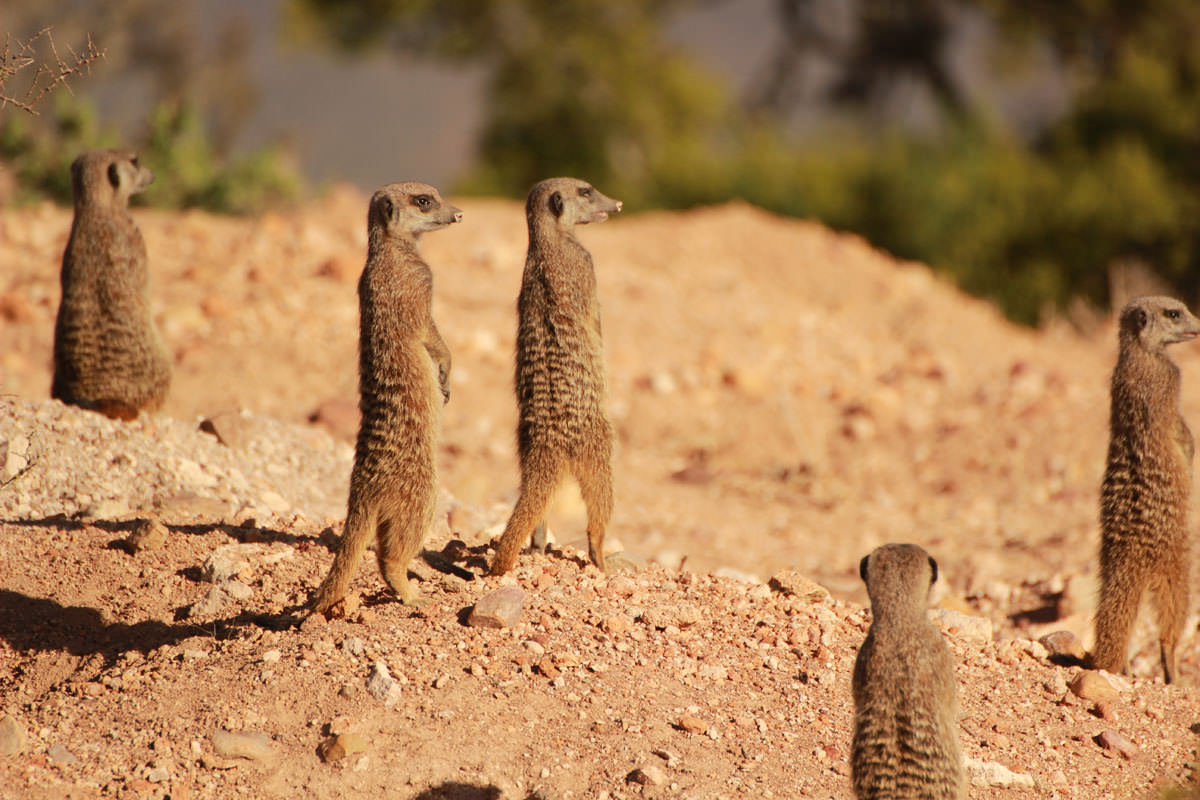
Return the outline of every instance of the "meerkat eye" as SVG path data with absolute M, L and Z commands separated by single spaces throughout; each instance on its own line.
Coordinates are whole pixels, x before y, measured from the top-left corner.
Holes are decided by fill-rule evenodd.
M 578 194 L 583 197 L 591 197 L 594 192 L 592 187 L 583 187 L 578 190 Z
M 1165 317 L 1171 320 L 1177 320 L 1181 318 L 1180 312 L 1176 309 L 1168 309 L 1163 312 Z
M 135 155 L 130 159 L 131 163 L 135 168 L 139 166 L 139 160 L 138 156 Z
M 432 198 L 428 195 L 417 195 L 413 200 L 414 204 L 423 211 L 428 211 L 433 205 Z

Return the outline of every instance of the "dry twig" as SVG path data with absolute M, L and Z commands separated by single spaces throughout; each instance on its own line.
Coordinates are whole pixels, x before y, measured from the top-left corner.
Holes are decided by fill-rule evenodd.
M 48 94 L 61 86 L 70 89 L 67 78 L 89 71 L 92 63 L 106 54 L 98 49 L 89 35 L 84 51 L 78 52 L 69 47 L 70 55 L 66 57 L 59 54 L 51 33 L 51 28 L 47 27 L 25 41 L 14 41 L 12 34 L 7 34 L 0 57 L 0 110 L 10 105 L 37 116 L 36 105 Z M 28 86 L 23 93 L 17 94 L 10 87 L 13 77 L 32 67 L 34 71 Z M 49 50 L 49 57 L 39 56 L 39 41 Z

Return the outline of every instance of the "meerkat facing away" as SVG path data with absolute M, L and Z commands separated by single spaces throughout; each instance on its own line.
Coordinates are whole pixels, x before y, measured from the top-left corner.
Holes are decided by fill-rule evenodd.
M 963 796 L 964 785 L 957 727 L 957 689 L 952 658 L 946 642 L 926 614 L 929 592 L 937 577 L 937 563 L 921 547 L 909 544 L 890 544 L 879 547 L 860 562 L 860 574 L 867 585 L 873 620 L 856 659 L 852 682 L 855 709 L 855 724 L 852 753 L 852 772 L 855 795 L 860 800 L 957 800 Z
M 611 465 L 613 430 L 605 407 L 607 390 L 595 272 L 591 255 L 576 236 L 575 226 L 604 220 L 622 209 L 622 203 L 605 196 L 586 182 L 569 177 L 544 180 L 531 188 L 526 205 L 529 244 L 519 297 L 515 381 L 519 413 L 517 436 L 521 478 L 519 498 L 499 542 L 490 572 L 494 575 L 504 574 L 514 565 L 520 550 L 540 523 L 556 488 L 568 470 L 577 478 L 588 516 L 587 531 L 590 560 L 604 570 L 603 540 L 613 504 Z
M 1126 304 L 1119 317 L 1119 353 L 1111 383 L 1110 441 L 1101 492 L 1100 588 L 1091 665 L 1116 673 L 1127 669 L 1129 636 L 1144 589 L 1149 589 L 1157 617 L 1164 681 L 1173 681 L 1178 673 L 1176 648 L 1184 628 L 1188 607 L 1190 575 L 1190 535 L 1187 516 L 1192 474 L 1193 438 L 1180 410 L 1180 370 L 1165 352 L 1169 344 L 1195 339 L 1200 333 L 1200 322 L 1179 300 L 1159 296 L 1138 298 Z
M 74 205 L 74 217 L 60 276 L 62 295 L 55 326 L 52 398 L 129 421 L 142 410 L 157 410 L 165 398 L 171 380 L 171 363 L 152 319 L 147 252 L 143 238 L 128 209 L 130 198 L 153 182 L 155 174 L 140 164 L 136 154 L 115 150 L 93 150 L 78 156 L 71 165 Z
M 319 588 L 313 604 L 314 612 L 325 613 L 343 599 L 372 534 L 377 538 L 377 561 L 385 582 L 407 604 L 417 603 L 417 596 L 407 577 L 407 567 L 419 549 L 432 521 L 437 495 L 435 451 L 442 406 L 449 398 L 450 353 L 431 316 L 432 272 L 418 251 L 419 235 L 463 220 L 462 212 L 442 199 L 434 187 L 416 181 L 386 185 L 373 195 L 368 210 L 368 255 L 358 287 L 360 306 L 360 421 L 344 531 L 329 574 Z

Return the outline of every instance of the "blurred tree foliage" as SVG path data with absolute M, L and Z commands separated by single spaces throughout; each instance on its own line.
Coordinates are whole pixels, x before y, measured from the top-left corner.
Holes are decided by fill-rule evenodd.
M 776 0 L 781 40 L 762 78 L 739 104 L 717 80 L 664 43 L 663 23 L 688 0 L 647 3 L 636 0 L 289 0 L 292 34 L 354 52 L 391 49 L 485 66 L 489 71 L 488 105 L 477 160 L 459 189 L 520 195 L 537 179 L 562 172 L 587 178 L 634 206 L 682 207 L 739 197 L 782 213 L 819 218 L 834 227 L 851 230 L 899 256 L 922 260 L 951 275 L 968 291 L 995 299 L 1014 319 L 1027 322 L 1079 295 L 1098 304 L 1108 303 L 1113 265 L 1143 262 L 1190 301 L 1200 287 L 1200 214 L 1200 5 L 1191 0 L 1058 0 Z M 976 95 L 952 57 L 954 37 L 965 21 L 983 22 L 993 61 L 1050 69 L 1070 87 L 1067 108 L 1034 131 L 1018 131 Z M 824 107 L 826 122 L 798 134 L 785 123 L 799 105 Z M 916 96 L 931 111 L 932 126 L 895 125 Z
M 110 0 L 102 4 L 84 0 L 42 0 L 34 4 L 11 4 L 0 8 L 0 29 L 18 37 L 50 26 L 61 43 L 93 40 L 106 57 L 92 69 L 122 75 L 129 89 L 146 93 L 144 118 L 134 136 L 125 136 L 100 124 L 95 105 L 63 92 L 55 93 L 52 108 L 37 116 L 0 111 L 0 161 L 8 163 L 18 177 L 17 201 L 46 196 L 66 205 L 71 202 L 69 164 L 81 151 L 102 146 L 136 150 L 147 165 L 171 180 L 158 180 L 134 202 L 166 207 L 200 207 L 215 211 L 247 213 L 296 197 L 302 186 L 299 169 L 281 147 L 265 147 L 236 158 L 232 154 L 233 142 L 257 99 L 253 84 L 246 80 L 249 39 L 246 28 L 235 19 L 218 31 L 214 42 L 202 42 L 197 33 L 192 2 L 180 0 L 168 10 L 154 0 Z
M 479 141 L 478 161 L 462 182 L 463 191 L 522 195 L 536 181 L 557 174 L 585 176 L 607 193 L 639 195 L 648 190 L 647 177 L 680 160 L 679 151 L 700 157 L 732 109 L 727 88 L 682 53 L 668 46 L 661 35 L 661 20 L 685 2 L 665 0 L 649 3 L 638 0 L 393 0 L 294 0 L 289 7 L 292 38 L 363 52 L 388 48 L 467 63 L 483 63 L 489 70 L 484 127 Z

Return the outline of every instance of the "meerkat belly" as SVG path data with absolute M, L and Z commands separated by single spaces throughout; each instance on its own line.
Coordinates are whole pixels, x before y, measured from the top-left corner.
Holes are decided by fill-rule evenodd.
M 364 377 L 361 383 L 359 449 L 372 454 L 376 461 L 429 457 L 435 448 L 430 425 L 440 409 L 440 392 L 433 363 L 423 348 L 411 347 L 396 355 L 384 372 Z

